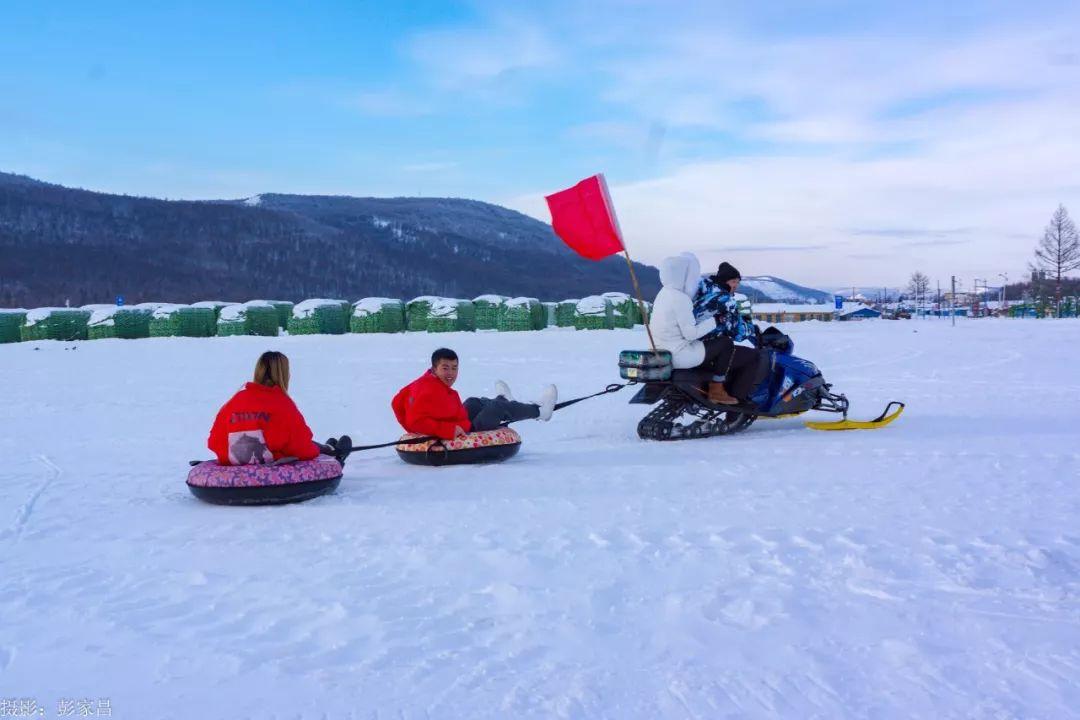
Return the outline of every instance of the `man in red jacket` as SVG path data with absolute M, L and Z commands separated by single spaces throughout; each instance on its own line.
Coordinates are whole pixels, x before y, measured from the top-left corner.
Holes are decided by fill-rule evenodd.
M 448 440 L 468 433 L 495 429 L 507 423 L 525 419 L 550 420 L 557 400 L 557 388 L 552 384 L 545 389 L 539 403 L 523 403 L 514 401 L 505 383 L 497 382 L 498 398 L 469 398 L 463 403 L 452 387 L 458 376 L 458 356 L 452 349 L 440 348 L 432 354 L 430 369 L 396 394 L 392 401 L 392 408 L 399 422 L 407 432 L 434 436 Z

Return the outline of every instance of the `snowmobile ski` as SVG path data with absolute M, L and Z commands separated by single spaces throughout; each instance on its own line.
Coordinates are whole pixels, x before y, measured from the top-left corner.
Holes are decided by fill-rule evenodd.
M 805 421 L 805 426 L 811 429 L 827 431 L 858 430 L 868 430 L 879 429 L 888 425 L 897 419 L 902 413 L 905 408 L 905 404 L 898 401 L 891 401 L 877 418 L 867 421 L 852 420 L 845 418 L 838 421 Z M 895 410 L 891 409 L 896 406 Z

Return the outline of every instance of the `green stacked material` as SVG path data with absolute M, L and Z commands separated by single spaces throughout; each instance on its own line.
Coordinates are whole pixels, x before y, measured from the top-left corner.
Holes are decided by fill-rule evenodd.
M 533 330 L 540 330 L 547 327 L 547 312 L 542 303 L 537 298 L 529 298 L 529 306 Z
M 220 317 L 222 309 L 236 303 L 231 303 L 223 301 L 199 301 L 190 305 L 190 307 L 197 308 L 208 308 L 213 310 L 215 324 Z
M 426 331 L 428 326 L 429 313 L 432 303 L 441 299 L 433 296 L 421 296 L 409 301 L 406 306 L 406 327 L 408 331 Z
M 274 301 L 267 301 L 277 310 L 279 327 L 283 330 L 287 329 L 288 321 L 291 316 L 292 311 L 294 307 L 294 303 L 287 301 Z
M 180 337 L 213 337 L 216 333 L 216 318 L 217 312 L 212 307 L 180 307 L 173 313 L 174 335 Z
M 507 298 L 502 295 L 481 295 L 473 300 L 475 311 L 475 325 L 477 330 L 493 330 L 498 328 L 499 315 L 503 312 Z
M 149 337 L 166 337 L 175 335 L 176 326 L 173 320 L 173 315 L 176 311 L 185 306 L 176 304 L 158 303 L 147 302 L 139 304 L 133 307 L 150 312 Z
M 257 336 L 277 336 L 280 328 L 277 309 L 267 301 L 256 300 L 241 304 L 231 305 L 220 311 L 216 329 L 219 336 L 254 335 Z
M 612 305 L 614 326 L 617 328 L 632 328 L 641 322 L 640 316 L 640 312 L 635 301 L 628 295 L 624 293 L 612 292 L 602 294 L 602 297 L 610 301 Z
M 295 306 L 288 327 L 289 334 L 344 334 L 348 327 L 346 315 L 341 300 L 312 299 L 303 301 Z
M 471 332 L 477 329 L 475 304 L 471 301 L 465 300 L 456 300 L 458 317 L 457 330 L 462 331 Z
M 580 299 L 568 299 L 558 303 L 556 310 L 556 325 L 560 327 L 575 327 L 576 306 Z
M 18 342 L 22 340 L 20 329 L 25 322 L 27 311 L 23 309 L 0 309 L 0 344 Z
M 509 300 L 505 303 L 503 311 L 498 320 L 497 331 L 504 332 L 529 331 L 535 329 L 536 321 L 533 310 L 533 302 L 539 303 L 530 298 L 518 297 Z
M 401 300 L 375 297 L 362 299 L 356 303 L 350 319 L 350 328 L 352 332 L 361 333 L 393 333 L 402 332 L 405 327 L 405 307 Z
M 427 331 L 431 333 L 451 332 L 459 330 L 459 305 L 456 299 L 437 298 L 430 302 L 427 321 Z
M 145 303 L 134 307 L 141 309 L 148 309 L 152 312 L 149 323 L 149 337 L 169 337 L 173 336 L 194 337 L 210 337 L 216 335 L 216 312 L 213 307 L 205 306 L 201 307 L 156 303 Z
M 88 321 L 91 315 L 90 311 L 80 309 L 60 308 L 40 308 L 28 311 L 25 321 L 20 330 L 20 334 L 23 341 L 41 340 L 49 339 L 67 341 L 88 339 Z
M 107 308 L 93 311 L 88 323 L 88 339 L 95 339 L 118 338 L 123 339 L 141 339 L 150 337 L 150 328 L 151 314 L 149 310 L 136 307 L 122 307 L 112 306 Z
M 575 327 L 580 330 L 595 329 L 614 329 L 613 307 L 610 301 L 602 296 L 590 296 L 580 300 L 577 304 L 575 310 Z

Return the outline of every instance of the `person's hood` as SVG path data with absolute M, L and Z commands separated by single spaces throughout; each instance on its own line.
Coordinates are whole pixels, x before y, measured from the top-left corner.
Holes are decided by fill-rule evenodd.
M 683 253 L 679 255 L 666 258 L 660 263 L 659 270 L 660 279 L 663 286 L 683 293 L 692 298 L 696 292 L 700 279 L 700 262 L 692 253 Z

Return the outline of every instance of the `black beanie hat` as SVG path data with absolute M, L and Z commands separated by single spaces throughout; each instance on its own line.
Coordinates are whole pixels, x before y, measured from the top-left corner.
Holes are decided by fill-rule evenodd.
M 721 285 L 732 279 L 741 279 L 741 274 L 736 268 L 727 262 L 721 262 L 716 273 L 713 277 L 714 282 Z

